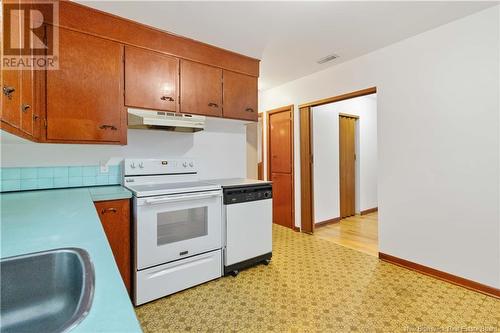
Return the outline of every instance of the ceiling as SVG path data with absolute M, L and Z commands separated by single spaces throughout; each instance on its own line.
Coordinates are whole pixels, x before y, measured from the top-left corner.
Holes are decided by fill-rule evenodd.
M 261 59 L 261 71 L 258 89 L 264 90 L 304 76 L 362 55 L 496 4 L 499 2 L 456 1 L 428 2 L 391 1 L 387 2 L 297 2 L 219 2 L 205 1 L 201 2 L 145 1 L 77 1 L 86 5 L 168 31 L 253 57 Z M 339 55 L 338 59 L 319 65 L 315 61 L 333 53 Z

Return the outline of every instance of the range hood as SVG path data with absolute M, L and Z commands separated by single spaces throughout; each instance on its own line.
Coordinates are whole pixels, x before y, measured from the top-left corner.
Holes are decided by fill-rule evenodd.
M 205 125 L 205 117 L 201 116 L 159 111 L 147 110 L 143 110 L 128 108 L 128 128 L 135 129 L 149 129 L 164 130 L 180 132 L 186 132 L 191 133 L 203 130 Z

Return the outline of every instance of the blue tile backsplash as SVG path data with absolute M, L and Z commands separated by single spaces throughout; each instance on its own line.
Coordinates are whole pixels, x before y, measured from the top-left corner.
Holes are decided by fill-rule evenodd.
M 99 166 L 80 166 L 58 167 L 31 167 L 9 168 L 0 168 L 0 192 L 58 188 L 104 185 L 112 185 L 121 184 L 121 168 L 118 164 L 114 166 L 109 166 L 106 173 L 100 172 Z

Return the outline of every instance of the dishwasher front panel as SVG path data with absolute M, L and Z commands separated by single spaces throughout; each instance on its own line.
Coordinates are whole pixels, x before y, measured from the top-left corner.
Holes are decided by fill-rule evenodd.
M 272 199 L 261 200 L 225 205 L 226 223 L 226 246 L 224 254 L 224 265 L 228 266 L 267 254 L 272 252 Z

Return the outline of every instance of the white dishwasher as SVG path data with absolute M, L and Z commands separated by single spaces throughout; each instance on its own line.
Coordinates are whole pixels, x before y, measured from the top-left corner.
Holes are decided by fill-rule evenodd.
M 272 184 L 269 182 L 246 180 L 219 182 L 223 189 L 223 213 L 225 224 L 223 239 L 225 240 L 225 245 L 223 254 L 224 260 L 224 274 L 236 276 L 240 270 L 260 263 L 269 264 L 272 254 Z

